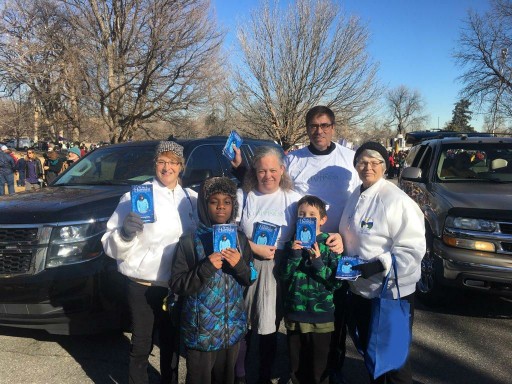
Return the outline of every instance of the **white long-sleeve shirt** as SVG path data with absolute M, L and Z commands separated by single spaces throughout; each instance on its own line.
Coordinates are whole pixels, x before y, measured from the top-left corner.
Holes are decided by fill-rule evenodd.
M 395 254 L 397 265 L 401 297 L 411 294 L 415 291 L 415 284 L 419 280 L 421 272 L 421 261 L 425 253 L 425 237 L 424 216 L 417 204 L 406 194 L 395 185 L 382 178 L 368 189 L 361 193 L 359 188 L 350 196 L 342 216 L 339 226 L 339 232 L 342 236 L 344 243 L 345 253 L 350 256 L 357 255 L 364 260 L 380 259 L 387 270 L 391 265 L 391 254 Z M 372 298 L 378 296 L 382 286 L 383 272 L 366 279 L 359 277 L 356 281 L 350 283 L 352 291 L 366 298 Z M 394 298 L 398 298 L 393 272 L 391 272 L 391 289 Z
M 353 161 L 355 152 L 334 142 L 335 148 L 331 153 L 323 155 L 318 155 L 314 154 L 306 147 L 291 152 L 286 158 L 286 164 L 287 170 L 294 183 L 294 190 L 303 195 L 313 195 L 322 199 L 327 204 L 327 210 L 328 220 L 322 227 L 322 231 L 332 233 L 337 231 L 339 223 L 343 210 L 348 199 L 351 194 L 361 183 L 357 173 L 354 168 Z
M 197 221 L 197 193 L 187 188 L 188 196 L 179 184 L 172 190 L 164 186 L 155 179 L 151 182 L 153 186 L 153 198 L 155 217 L 155 223 L 144 223 L 143 231 L 138 233 L 131 241 L 126 241 L 121 238 L 120 233 L 124 219 L 131 210 L 130 192 L 123 195 L 115 211 L 107 223 L 107 230 L 102 239 L 103 246 L 106 254 L 117 260 L 118 270 L 124 275 L 136 279 L 150 282 L 154 285 L 167 287 L 171 274 L 171 264 L 174 250 L 181 235 L 195 230 Z

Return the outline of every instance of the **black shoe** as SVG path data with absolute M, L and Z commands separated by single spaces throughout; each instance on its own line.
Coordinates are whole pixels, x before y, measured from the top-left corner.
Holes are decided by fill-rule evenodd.
M 236 377 L 234 383 L 235 384 L 247 384 L 246 377 L 244 376 L 240 377 Z

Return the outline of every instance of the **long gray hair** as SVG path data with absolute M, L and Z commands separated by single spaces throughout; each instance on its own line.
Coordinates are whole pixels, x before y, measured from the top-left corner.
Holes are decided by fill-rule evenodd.
M 254 155 L 251 160 L 250 166 L 244 178 L 243 186 L 243 190 L 247 193 L 253 190 L 257 189 L 258 183 L 256 172 L 256 165 L 263 157 L 270 156 L 274 156 L 278 159 L 279 165 L 285 167 L 285 169 L 280 181 L 279 187 L 283 190 L 288 191 L 293 189 L 293 183 L 286 169 L 283 152 L 278 149 L 278 148 L 270 146 L 259 146 L 254 151 Z

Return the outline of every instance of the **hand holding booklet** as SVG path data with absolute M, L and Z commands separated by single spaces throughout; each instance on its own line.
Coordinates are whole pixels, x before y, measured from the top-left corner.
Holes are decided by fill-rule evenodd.
M 257 244 L 264 245 L 269 245 L 274 246 L 276 243 L 280 228 L 280 226 L 274 224 L 266 221 L 260 222 L 255 222 L 254 225 L 252 241 Z
M 234 224 L 217 224 L 212 226 L 213 230 L 213 248 L 214 252 L 219 252 L 227 248 L 237 248 L 237 226 Z
M 149 184 L 144 184 L 140 185 L 135 185 L 131 187 L 131 203 L 132 211 L 140 215 L 141 218 L 144 223 L 151 223 L 155 222 L 154 212 L 153 195 L 153 185 Z
M 240 148 L 240 147 L 243 142 L 243 140 L 240 136 L 236 131 L 232 130 L 229 135 L 225 145 L 222 152 L 224 156 L 226 156 L 232 162 L 235 158 L 235 153 L 233 147 L 234 146 L 238 147 L 236 148 Z
M 366 263 L 357 256 L 342 256 L 339 260 L 335 278 L 345 280 L 355 281 L 361 275 L 361 271 L 352 269 L 355 265 Z
M 312 248 L 312 247 L 316 240 L 316 217 L 298 217 L 296 225 L 296 240 L 301 240 L 301 246 L 308 249 Z

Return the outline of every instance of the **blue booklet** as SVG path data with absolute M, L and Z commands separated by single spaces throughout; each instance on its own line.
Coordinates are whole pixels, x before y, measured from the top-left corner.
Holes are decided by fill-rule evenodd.
M 233 145 L 234 145 L 239 148 L 243 142 L 243 140 L 239 134 L 236 131 L 232 130 L 229 135 L 225 145 L 222 152 L 230 161 L 233 161 L 235 157 L 235 153 L 233 149 Z
M 237 229 L 238 227 L 234 224 L 217 224 L 212 226 L 213 230 L 213 246 L 214 252 L 219 252 L 227 248 L 237 248 Z
M 362 273 L 358 270 L 353 270 L 352 267 L 361 264 L 365 262 L 357 256 L 342 256 L 338 262 L 336 274 L 336 279 L 355 281 Z
M 276 243 L 280 228 L 280 226 L 266 221 L 260 222 L 254 222 L 252 241 L 257 244 L 268 245 L 274 246 Z
M 131 203 L 132 211 L 140 215 L 143 222 L 146 223 L 152 223 L 155 221 L 154 212 L 153 185 L 151 184 L 143 184 L 141 185 L 133 185 L 131 188 Z
M 303 248 L 312 248 L 312 247 L 316 240 L 316 218 L 312 217 L 298 217 L 296 225 L 296 240 L 300 240 Z

